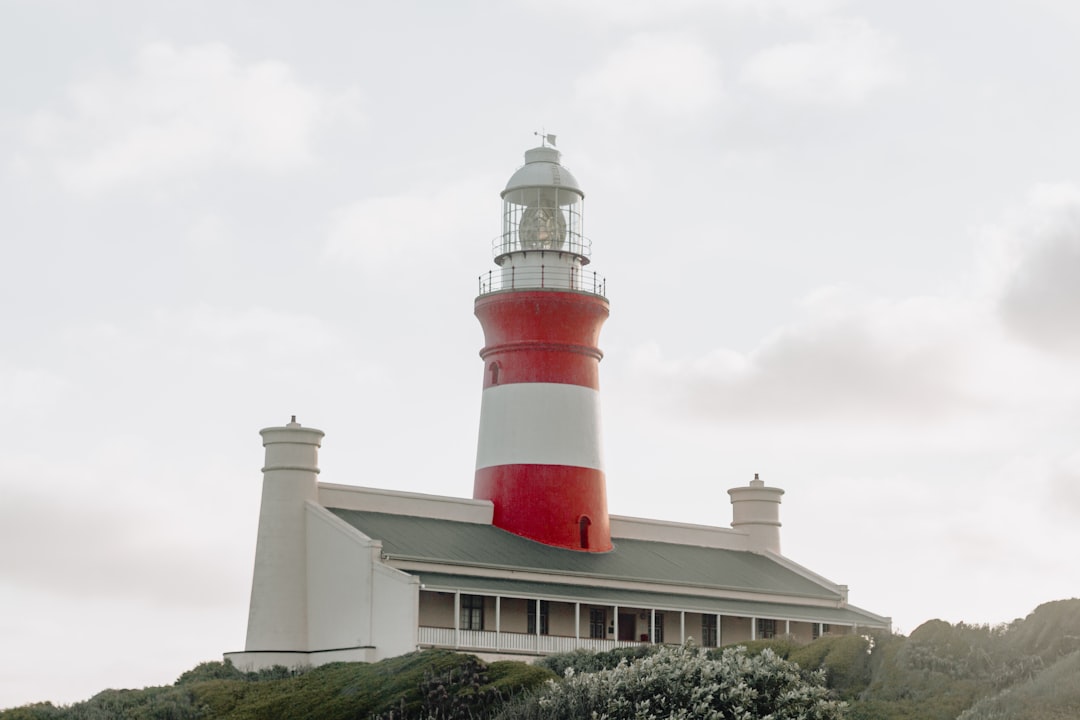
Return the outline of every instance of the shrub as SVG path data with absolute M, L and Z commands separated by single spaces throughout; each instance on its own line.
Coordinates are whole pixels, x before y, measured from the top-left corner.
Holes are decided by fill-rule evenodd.
M 194 668 L 183 673 L 177 680 L 175 684 L 177 686 L 212 680 L 247 680 L 247 675 L 235 667 L 231 661 L 220 662 L 215 661 L 201 663 Z
M 997 694 L 982 699 L 960 715 L 958 720 L 1064 720 L 1080 717 L 1080 652 L 1076 652 L 1059 660 L 1044 671 L 1023 682 L 1018 683 Z
M 821 673 L 805 673 L 767 648 L 754 657 L 741 647 L 727 648 L 716 656 L 689 645 L 677 647 L 661 647 L 645 657 L 630 662 L 624 659 L 615 668 L 581 674 L 569 668 L 562 682 L 552 681 L 527 702 L 510 706 L 498 717 L 502 720 L 574 720 L 580 718 L 602 718 L 609 720 L 669 719 L 674 720 L 720 720 L 724 718 L 752 718 L 830 720 L 843 717 L 844 703 L 831 698 Z
M 872 673 L 872 650 L 880 644 L 875 636 L 843 635 L 822 637 L 807 645 L 795 649 L 788 658 L 806 669 L 822 669 L 825 673 L 827 686 L 846 699 L 853 699 L 869 685 Z
M 656 651 L 659 646 L 653 645 L 639 645 L 607 651 L 596 652 L 588 650 L 578 650 L 573 652 L 554 655 L 540 659 L 534 664 L 549 670 L 557 676 L 561 677 L 565 676 L 568 669 L 572 669 L 575 674 L 586 673 L 615 668 L 624 660 L 629 661 L 642 658 Z
M 774 638 L 762 639 L 738 643 L 738 645 L 746 648 L 747 653 L 751 656 L 756 656 L 767 649 L 783 659 L 790 659 L 792 653 L 802 646 L 789 636 L 779 636 Z M 714 649 L 709 652 L 717 657 L 722 653 L 723 649 Z

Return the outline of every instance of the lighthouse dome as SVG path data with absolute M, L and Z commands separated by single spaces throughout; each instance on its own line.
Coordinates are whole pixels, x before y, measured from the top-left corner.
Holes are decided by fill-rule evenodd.
M 564 167 L 560 163 L 561 154 L 557 149 L 550 147 L 538 147 L 525 151 L 525 164 L 514 173 L 507 183 L 502 195 L 505 199 L 507 194 L 523 188 L 552 187 L 574 191 L 579 197 L 585 197 L 576 178 Z

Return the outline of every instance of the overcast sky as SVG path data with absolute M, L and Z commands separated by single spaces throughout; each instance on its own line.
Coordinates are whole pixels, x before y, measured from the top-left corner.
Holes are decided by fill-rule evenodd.
M 760 476 L 784 490 L 782 543 L 786 555 L 851 589 L 851 603 L 890 617 L 905 635 L 929 618 L 999 624 L 1080 589 L 1080 88 L 1080 6 L 1072 0 L 1020 0 L 893 3 L 832 0 L 518 0 L 510 2 L 167 2 L 163 0 L 0 0 L 0 686 L 0 706 L 82 700 L 102 689 L 170 683 L 195 664 L 244 647 L 261 478 L 260 428 L 297 420 L 324 430 L 323 481 L 470 497 L 482 379 L 481 332 L 471 307 L 501 221 L 500 191 L 541 129 L 557 134 L 564 163 L 582 183 L 594 268 L 607 277 L 612 314 L 602 334 L 601 380 L 610 512 L 724 526 L 731 521 L 726 489 Z

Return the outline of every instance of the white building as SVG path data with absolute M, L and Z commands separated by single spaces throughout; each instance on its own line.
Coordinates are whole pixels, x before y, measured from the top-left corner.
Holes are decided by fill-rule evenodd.
M 848 605 L 846 589 L 785 558 L 780 551 L 779 506 L 783 492 L 758 480 L 730 490 L 733 517 L 730 529 L 608 515 L 599 423 L 599 330 L 609 311 L 603 279 L 586 269 L 591 249 L 582 232 L 584 192 L 547 144 L 530 152 L 503 192 L 503 232 L 493 245 L 497 270 L 482 275 L 475 311 L 485 330 L 483 397 L 473 499 L 445 497 L 319 482 L 318 455 L 323 433 L 295 422 L 261 431 L 266 456 L 246 650 L 225 655 L 239 668 L 313 665 L 342 660 L 373 661 L 427 647 L 455 648 L 486 656 L 528 656 L 587 648 L 600 650 L 640 643 L 682 643 L 687 637 L 706 647 L 784 634 L 805 642 L 825 633 L 850 633 L 859 628 L 890 628 L 890 619 Z

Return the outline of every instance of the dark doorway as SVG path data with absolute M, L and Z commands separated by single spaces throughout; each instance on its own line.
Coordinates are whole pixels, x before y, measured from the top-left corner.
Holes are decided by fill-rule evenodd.
M 623 641 L 634 641 L 636 628 L 636 615 L 632 613 L 619 613 L 618 620 L 619 625 L 618 634 L 618 640 Z

